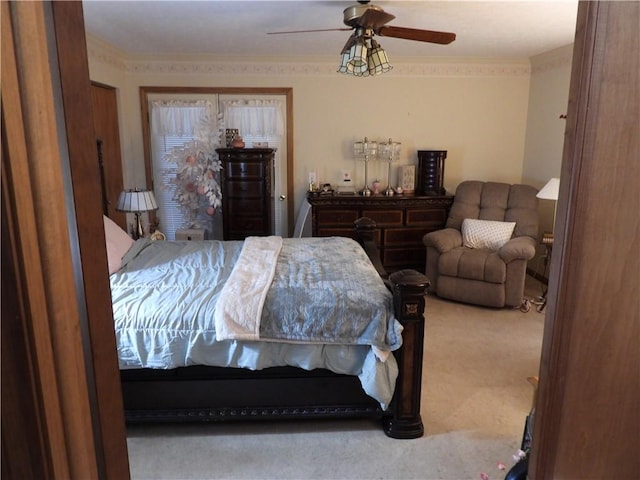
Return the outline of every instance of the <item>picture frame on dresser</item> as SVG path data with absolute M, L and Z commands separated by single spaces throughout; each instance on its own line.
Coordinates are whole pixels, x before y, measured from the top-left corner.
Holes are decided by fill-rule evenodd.
M 406 165 L 400 167 L 400 185 L 403 194 L 407 195 L 411 195 L 415 194 L 415 187 L 416 165 Z

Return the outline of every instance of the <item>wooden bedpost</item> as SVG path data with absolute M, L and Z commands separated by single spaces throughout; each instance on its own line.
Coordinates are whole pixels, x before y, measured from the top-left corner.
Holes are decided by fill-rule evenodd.
M 423 353 L 425 298 L 426 292 L 430 283 L 426 276 L 414 270 L 400 270 L 390 275 L 389 280 L 394 298 L 394 305 L 397 318 L 404 325 L 403 338 L 403 347 L 394 353 L 399 366 L 399 375 L 397 379 L 394 397 L 391 407 L 393 411 L 393 416 L 385 418 L 384 430 L 387 435 L 393 438 L 408 439 L 421 437 L 424 433 L 424 429 L 420 413 Z
M 359 243 L 361 244 L 381 278 L 386 279 L 388 278 L 388 274 L 383 266 L 379 251 L 375 243 L 375 231 L 376 225 L 375 221 L 367 217 L 360 217 L 354 222 Z
M 394 299 L 394 308 L 396 316 L 403 326 L 403 347 L 394 353 L 399 367 L 399 375 L 396 381 L 396 387 L 391 407 L 393 414 L 384 418 L 384 429 L 386 434 L 392 438 L 407 439 L 422 437 L 424 429 L 420 413 L 424 331 L 425 296 L 430 283 L 427 277 L 417 271 L 408 269 L 398 271 L 388 275 L 383 266 L 375 242 L 375 234 L 376 222 L 369 218 L 361 217 L 355 223 L 359 240 L 378 272 L 392 292 Z

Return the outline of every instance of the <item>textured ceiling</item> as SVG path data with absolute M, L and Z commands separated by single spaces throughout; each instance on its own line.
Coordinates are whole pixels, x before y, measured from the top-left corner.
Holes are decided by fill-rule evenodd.
M 293 1 L 167 1 L 119 1 L 83 0 L 86 32 L 131 55 L 190 55 L 294 57 L 301 56 L 337 56 L 351 33 L 344 31 L 318 32 L 305 34 L 267 35 L 267 32 L 306 29 L 342 28 L 342 10 L 356 2 L 336 0 L 332 1 L 297 0 Z M 533 1 L 443 1 L 380 1 L 374 3 L 397 17 L 388 24 L 395 26 L 454 32 L 458 37 L 452 44 L 445 46 L 385 37 L 377 37 L 391 58 L 435 56 L 442 57 L 529 57 L 572 43 L 574 38 L 577 7 L 577 0 Z

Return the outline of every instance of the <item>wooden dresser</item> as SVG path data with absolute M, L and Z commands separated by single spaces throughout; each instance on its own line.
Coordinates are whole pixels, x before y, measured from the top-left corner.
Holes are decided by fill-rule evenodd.
M 375 196 L 367 197 L 352 195 L 320 195 L 309 192 L 308 200 L 312 207 L 312 230 L 314 236 L 340 236 L 355 237 L 354 220 L 364 216 L 372 219 L 377 223 L 376 240 L 384 267 L 389 272 L 409 268 L 424 272 L 426 250 L 422 242 L 424 234 L 444 227 L 454 196 Z
M 274 149 L 266 148 L 222 148 L 216 150 L 222 163 L 221 179 L 222 177 L 223 236 L 224 240 L 241 240 L 249 236 L 272 235 L 274 231 L 273 170 Z

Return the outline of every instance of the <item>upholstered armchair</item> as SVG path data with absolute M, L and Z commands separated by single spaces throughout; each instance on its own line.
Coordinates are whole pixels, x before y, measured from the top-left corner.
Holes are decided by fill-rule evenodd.
M 431 282 L 430 291 L 443 298 L 490 307 L 520 307 L 524 299 L 524 289 L 527 261 L 534 257 L 538 234 L 538 201 L 535 187 L 520 184 L 512 185 L 494 182 L 464 181 L 458 186 L 445 228 L 425 235 L 422 240 L 426 247 L 426 274 Z

